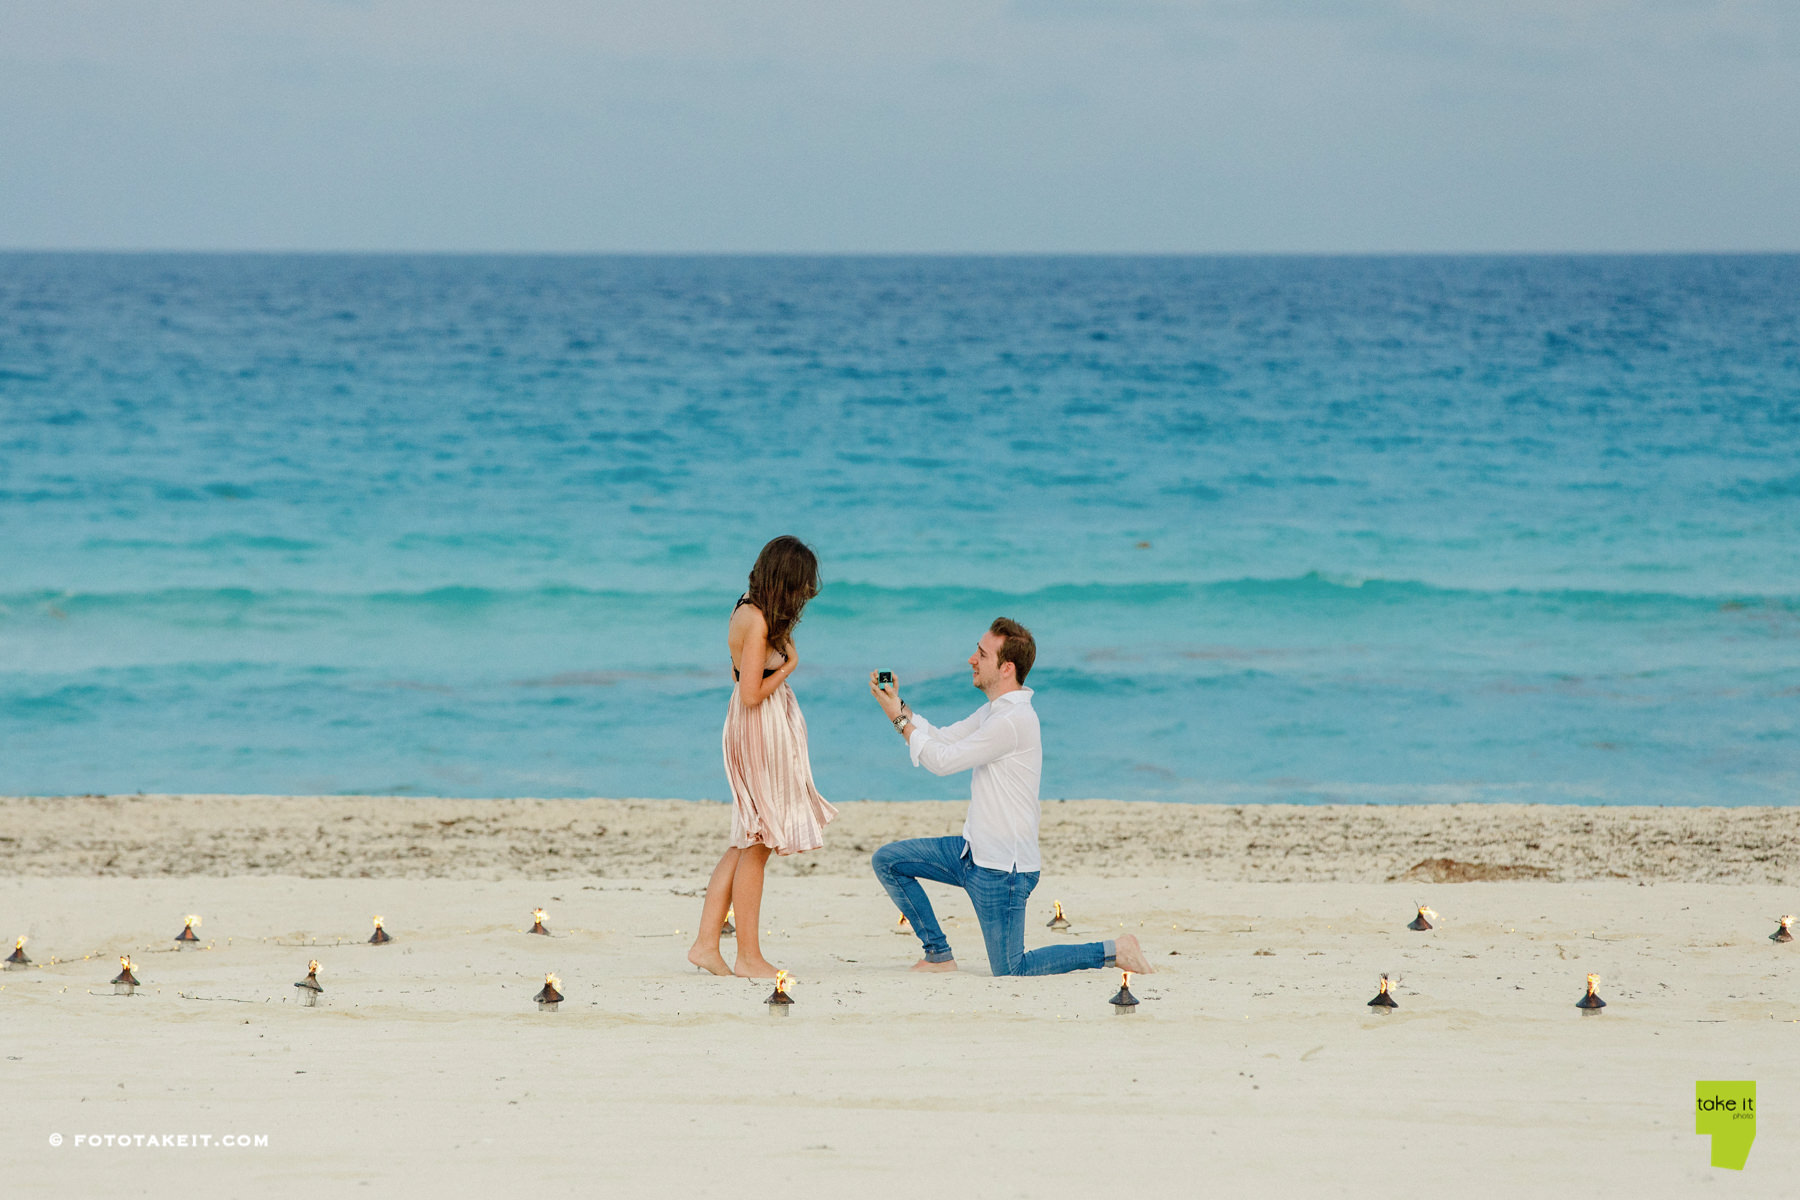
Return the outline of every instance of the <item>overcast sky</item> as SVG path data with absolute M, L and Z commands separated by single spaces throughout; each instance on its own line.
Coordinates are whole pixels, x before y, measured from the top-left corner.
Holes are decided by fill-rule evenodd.
M 1793 0 L 924 0 L 568 0 L 0 0 L 0 247 L 593 251 L 1555 251 L 1800 249 L 1800 4 Z

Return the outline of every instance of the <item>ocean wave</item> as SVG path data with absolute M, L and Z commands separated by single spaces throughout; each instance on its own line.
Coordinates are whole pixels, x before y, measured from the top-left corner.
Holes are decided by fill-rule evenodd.
M 865 584 L 839 584 L 828 587 L 814 603 L 821 609 L 873 609 L 897 603 L 906 607 L 1064 607 L 1084 605 L 1136 607 L 1239 600 L 1260 603 L 1284 601 L 1336 606 L 1384 606 L 1411 602 L 1434 605 L 1476 603 L 1635 606 L 1729 611 L 1762 607 L 1786 610 L 1800 608 L 1800 593 L 1683 593 L 1665 590 L 1449 586 L 1418 580 L 1315 571 L 1287 577 L 1239 577 L 1197 582 L 1070 583 L 1016 592 L 993 589 L 950 587 L 897 588 Z
M 192 551 L 245 550 L 296 553 L 323 549 L 323 542 L 270 535 L 239 533 L 220 533 L 201 538 L 184 540 L 152 538 L 97 537 L 84 540 L 80 547 L 85 551 L 145 550 L 152 551 L 177 550 Z
M 1044 611 L 1077 608 L 1139 608 L 1236 601 L 1258 604 L 1282 602 L 1331 607 L 1462 604 L 1680 609 L 1698 612 L 1800 611 L 1800 593 L 1740 593 L 1687 594 L 1661 590 L 1451 587 L 1413 580 L 1311 572 L 1298 576 L 1271 578 L 1247 577 L 1198 582 L 1070 583 L 1021 591 L 955 586 L 898 587 L 861 583 L 827 584 L 809 611 L 839 618 L 876 614 L 968 610 Z M 128 611 L 288 609 L 305 607 L 407 609 L 424 612 L 469 613 L 513 607 L 595 607 L 670 613 L 728 611 L 729 598 L 722 591 L 693 589 L 658 591 L 598 588 L 564 582 L 511 588 L 455 583 L 410 590 L 387 588 L 367 591 L 176 587 L 117 591 L 41 589 L 0 594 L 0 618 L 50 610 L 64 615 Z

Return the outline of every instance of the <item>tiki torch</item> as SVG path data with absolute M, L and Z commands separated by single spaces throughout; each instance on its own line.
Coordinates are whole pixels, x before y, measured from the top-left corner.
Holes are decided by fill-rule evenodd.
M 1115 1015 L 1125 1015 L 1134 1013 L 1140 1002 L 1129 990 L 1130 971 L 1121 970 L 1121 984 L 1117 993 L 1108 1002 L 1113 1005 Z
M 785 970 L 778 970 L 774 990 L 766 1000 L 771 1015 L 787 1016 L 788 1008 L 794 1004 L 787 990 L 790 980 L 790 974 Z
M 308 974 L 303 980 L 295 982 L 293 986 L 300 991 L 303 1005 L 309 1007 L 317 1006 L 323 990 L 316 977 L 319 966 L 318 960 L 310 960 L 308 966 Z

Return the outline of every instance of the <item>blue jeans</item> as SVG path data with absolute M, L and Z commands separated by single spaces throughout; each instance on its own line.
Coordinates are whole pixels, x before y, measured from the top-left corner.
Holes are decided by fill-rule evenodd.
M 962 888 L 970 898 L 983 933 L 992 973 L 996 976 L 1016 975 L 1037 976 L 1113 966 L 1115 949 L 1113 941 L 1055 945 L 1026 952 L 1023 947 L 1027 900 L 1039 881 L 1039 872 L 1001 871 L 976 865 L 968 856 L 967 842 L 960 836 L 901 840 L 877 849 L 871 861 L 876 876 L 921 940 L 928 962 L 947 962 L 953 959 L 949 943 L 918 880 L 924 879 Z

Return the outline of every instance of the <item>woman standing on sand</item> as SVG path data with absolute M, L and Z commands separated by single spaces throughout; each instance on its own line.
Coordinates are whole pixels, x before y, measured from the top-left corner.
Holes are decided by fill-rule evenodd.
M 796 537 L 783 536 L 770 541 L 760 553 L 729 622 L 728 637 L 735 681 L 723 732 L 724 762 L 734 801 L 731 841 L 711 875 L 689 962 L 715 974 L 772 979 L 777 971 L 763 956 L 758 940 L 765 863 L 770 853 L 789 855 L 822 847 L 823 828 L 837 813 L 815 788 L 809 761 L 806 722 L 787 680 L 798 664 L 791 632 L 819 586 L 816 555 Z M 718 944 L 728 909 L 736 906 L 736 968 L 727 968 Z

